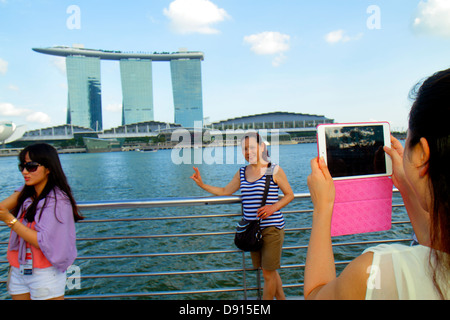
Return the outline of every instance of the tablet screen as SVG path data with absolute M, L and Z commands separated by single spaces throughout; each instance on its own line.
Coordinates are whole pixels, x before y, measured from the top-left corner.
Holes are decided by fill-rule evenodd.
M 325 128 L 325 133 L 327 158 L 327 162 L 330 173 L 333 178 L 339 177 L 368 175 L 379 174 L 386 174 L 387 170 L 386 165 L 386 155 L 383 149 L 384 143 L 384 131 L 382 125 L 369 125 L 363 126 L 344 126 L 338 127 L 334 126 Z

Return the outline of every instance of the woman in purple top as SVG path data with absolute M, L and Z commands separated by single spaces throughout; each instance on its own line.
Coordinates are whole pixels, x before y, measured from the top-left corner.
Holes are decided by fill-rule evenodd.
M 11 265 L 8 283 L 8 290 L 13 299 L 21 300 L 36 299 L 63 299 L 66 282 L 66 270 L 74 261 L 77 254 L 76 245 L 75 222 L 83 218 L 78 211 L 76 204 L 64 173 L 56 150 L 48 144 L 41 143 L 29 146 L 22 150 L 19 156 L 19 169 L 25 179 L 25 185 L 16 190 L 12 195 L 0 203 L 0 220 L 6 223 L 11 229 L 8 251 L 8 259 Z

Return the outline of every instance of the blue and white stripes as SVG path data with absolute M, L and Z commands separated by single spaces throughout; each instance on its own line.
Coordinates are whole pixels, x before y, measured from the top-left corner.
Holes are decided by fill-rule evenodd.
M 266 175 L 253 182 L 247 182 L 245 175 L 245 167 L 240 167 L 240 188 L 242 200 L 244 218 L 247 220 L 257 220 L 257 211 L 261 206 L 262 198 L 263 198 L 266 180 Z M 261 220 L 261 229 L 271 226 L 273 226 L 280 229 L 284 227 L 285 221 L 281 211 L 275 211 L 270 217 Z M 267 198 L 266 205 L 275 204 L 279 199 L 279 186 L 271 179 Z M 272 164 L 272 172 L 276 165 Z

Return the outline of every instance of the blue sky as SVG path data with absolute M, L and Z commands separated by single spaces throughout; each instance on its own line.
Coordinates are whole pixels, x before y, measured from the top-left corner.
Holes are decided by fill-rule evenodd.
M 140 52 L 176 51 L 180 48 L 204 52 L 206 58 L 202 64 L 204 116 L 214 121 L 252 114 L 280 111 L 326 115 L 338 122 L 382 120 L 390 122 L 393 129 L 405 130 L 411 101 L 407 99 L 409 90 L 419 81 L 437 71 L 450 67 L 450 0 L 387 0 L 383 1 L 349 0 L 147 0 L 110 1 L 102 0 L 0 0 L 0 121 L 10 120 L 19 125 L 26 124 L 29 129 L 47 127 L 66 123 L 67 85 L 63 59 L 34 52 L 30 48 L 82 44 L 86 48 Z M 102 99 L 104 128 L 116 127 L 121 123 L 121 89 L 118 62 L 102 61 Z M 155 120 L 173 122 L 173 107 L 169 63 L 153 62 L 153 71 Z M 79 10 L 79 14 L 71 10 L 71 4 Z

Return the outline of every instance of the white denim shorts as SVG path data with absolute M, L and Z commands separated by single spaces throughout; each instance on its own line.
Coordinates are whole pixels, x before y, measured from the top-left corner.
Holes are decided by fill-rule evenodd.
M 55 267 L 42 268 L 44 269 L 33 268 L 33 275 L 26 275 L 20 274 L 19 268 L 13 267 L 11 266 L 8 279 L 8 291 L 10 295 L 16 295 L 30 293 L 30 298 L 33 300 L 45 300 L 62 296 L 64 295 L 66 283 L 66 272 L 59 272 Z

